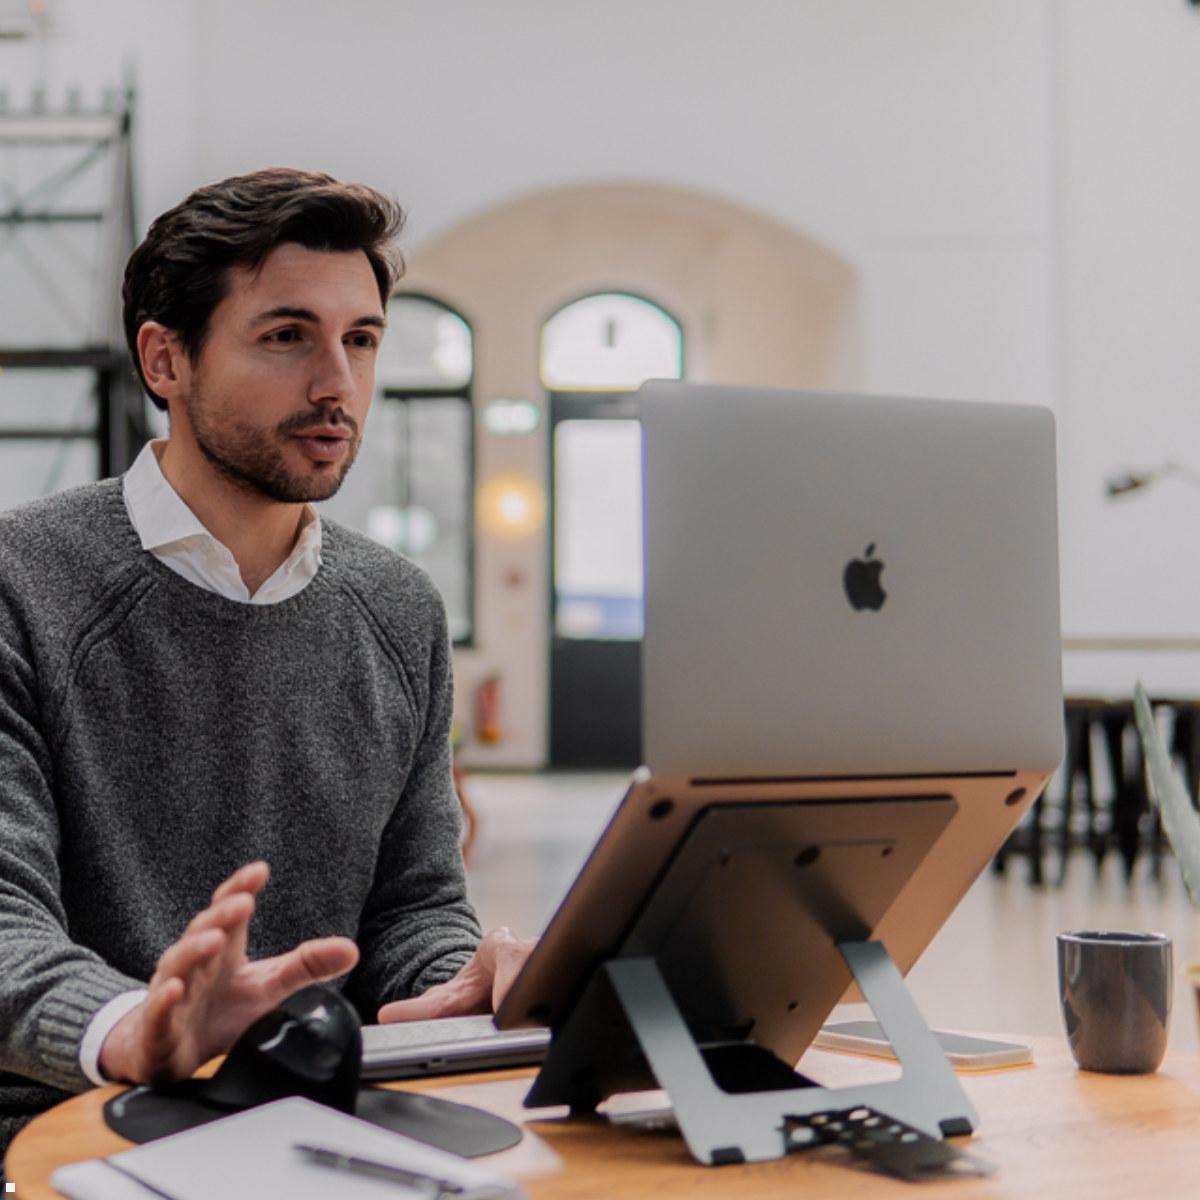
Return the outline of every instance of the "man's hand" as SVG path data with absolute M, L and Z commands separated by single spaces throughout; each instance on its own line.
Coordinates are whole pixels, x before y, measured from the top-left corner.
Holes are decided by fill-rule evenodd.
M 120 1020 L 104 1041 L 99 1060 L 100 1071 L 109 1079 L 141 1083 L 161 1083 L 189 1077 L 200 1064 L 227 1050 L 246 1027 L 304 986 L 336 977 L 350 970 L 358 961 L 358 948 L 349 938 L 331 937 L 307 941 L 285 954 L 251 963 L 246 956 L 247 932 L 257 897 L 267 882 L 270 870 L 264 861 L 241 867 L 214 891 L 210 905 L 191 921 L 181 938 L 162 953 L 145 1000 Z
M 536 939 L 520 939 L 507 928 L 501 927 L 487 933 L 468 962 L 451 980 L 433 986 L 416 998 L 391 1002 L 380 1009 L 377 1018 L 380 1024 L 403 1021 L 495 1012 L 536 942 Z

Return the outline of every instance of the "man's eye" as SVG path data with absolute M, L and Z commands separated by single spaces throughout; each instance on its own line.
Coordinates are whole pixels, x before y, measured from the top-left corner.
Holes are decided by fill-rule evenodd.
M 279 344 L 290 344 L 298 340 L 299 334 L 295 328 L 286 328 L 274 331 L 265 336 L 265 340 L 270 343 Z
M 347 339 L 350 344 L 358 348 L 376 349 L 379 343 L 377 335 L 373 333 L 365 331 L 357 331 L 349 335 Z

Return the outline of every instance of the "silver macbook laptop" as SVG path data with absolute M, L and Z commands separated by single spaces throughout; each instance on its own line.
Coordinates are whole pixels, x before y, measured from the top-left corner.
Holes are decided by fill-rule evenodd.
M 714 803 L 945 796 L 955 814 L 875 930 L 902 971 L 907 971 L 1046 783 L 1060 758 L 1063 737 L 1053 419 L 1035 407 L 800 393 L 651 381 L 638 394 L 644 437 L 646 602 L 644 727 L 647 761 L 497 1015 L 506 1029 L 566 1012 L 599 947 L 617 946 L 679 833 L 677 826 Z M 780 1053 L 798 1055 L 820 1024 L 825 997 L 779 1032 Z M 387 1033 L 367 1030 L 374 1074 L 388 1072 Z
M 1062 712 L 1053 419 L 1047 409 L 1026 406 L 799 393 L 651 381 L 641 391 L 646 490 L 645 748 L 647 764 L 654 774 L 700 777 L 954 773 L 1053 767 L 1061 756 Z
M 532 1065 L 541 1061 L 549 1042 L 549 1031 L 543 1027 L 504 1031 L 497 1030 L 490 1015 L 480 1015 L 363 1026 L 362 1079 L 403 1079 L 479 1070 Z

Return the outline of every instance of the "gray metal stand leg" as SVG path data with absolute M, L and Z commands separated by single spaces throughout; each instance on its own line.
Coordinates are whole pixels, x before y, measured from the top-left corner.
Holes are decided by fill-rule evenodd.
M 892 1046 L 903 1073 L 896 1086 L 903 1086 L 904 1109 L 889 1109 L 883 1104 L 873 1105 L 930 1133 L 948 1136 L 969 1133 L 978 1125 L 978 1116 L 935 1037 L 918 1010 L 900 972 L 882 944 L 877 942 L 841 943 L 839 949 Z
M 653 958 L 623 958 L 609 961 L 604 967 L 654 1075 L 671 1100 L 678 1126 L 694 1158 L 707 1165 L 768 1160 L 782 1157 L 788 1150 L 788 1136 L 784 1130 L 778 1102 L 794 1093 L 772 1092 L 731 1095 L 718 1089 L 699 1050 L 677 1008 Z
M 854 976 L 893 1045 L 903 1071 L 899 1080 L 840 1088 L 805 1087 L 734 1095 L 718 1089 L 652 958 L 613 959 L 603 967 L 658 1082 L 671 1098 L 679 1127 L 695 1159 L 708 1164 L 766 1160 L 781 1157 L 789 1149 L 786 1118 L 867 1105 L 934 1135 L 969 1133 L 977 1123 L 977 1116 L 937 1043 L 920 1016 L 893 961 L 880 943 L 847 943 L 840 947 Z

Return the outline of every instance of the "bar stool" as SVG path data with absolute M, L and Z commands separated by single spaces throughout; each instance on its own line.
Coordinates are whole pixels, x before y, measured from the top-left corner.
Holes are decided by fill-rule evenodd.
M 1112 811 L 1112 840 L 1121 858 L 1126 880 L 1131 880 L 1141 846 L 1142 817 L 1148 810 L 1148 798 L 1145 785 L 1143 765 L 1131 701 L 1109 701 L 1100 720 L 1108 762 L 1113 782 Z M 1102 853 L 1097 860 L 1098 869 L 1103 857 Z
M 1099 872 L 1107 847 L 1107 831 L 1101 829 L 1100 813 L 1097 802 L 1092 744 L 1092 731 L 1097 721 L 1102 721 L 1108 702 L 1100 697 L 1069 697 L 1064 703 L 1065 746 L 1062 770 L 1062 795 L 1060 819 L 1054 831 L 1058 862 L 1054 886 L 1062 886 L 1065 880 L 1077 793 L 1082 804 L 1086 825 L 1086 840 Z

